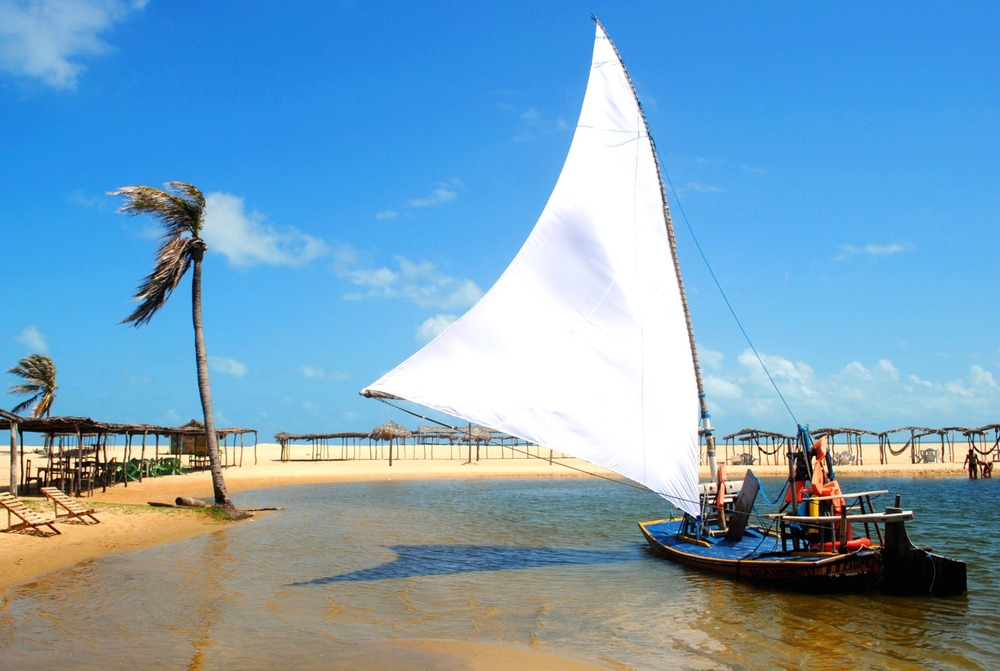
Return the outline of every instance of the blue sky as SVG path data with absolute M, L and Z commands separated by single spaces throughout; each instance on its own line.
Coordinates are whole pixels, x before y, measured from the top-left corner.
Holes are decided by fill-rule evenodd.
M 188 181 L 209 195 L 204 319 L 219 423 L 293 432 L 366 430 L 388 419 L 415 421 L 356 392 L 412 353 L 489 289 L 525 240 L 558 177 L 582 101 L 594 38 L 589 12 L 597 13 L 615 41 L 633 77 L 676 196 L 671 194 L 681 256 L 715 424 L 725 433 L 747 426 L 789 431 L 793 428 L 717 292 L 679 213 L 678 199 L 729 297 L 800 421 L 819 426 L 979 425 L 1000 420 L 997 251 L 1000 247 L 1000 10 L 993 3 L 592 3 L 234 3 L 97 0 L 0 0 L 0 182 L 4 312 L 0 322 L 0 367 L 7 369 L 28 352 L 46 352 L 58 365 L 60 388 L 54 412 L 106 420 L 176 424 L 198 415 L 188 281 L 147 328 L 120 326 L 139 280 L 150 271 L 156 243 L 153 222 L 114 214 L 118 203 L 104 193 L 125 185 Z

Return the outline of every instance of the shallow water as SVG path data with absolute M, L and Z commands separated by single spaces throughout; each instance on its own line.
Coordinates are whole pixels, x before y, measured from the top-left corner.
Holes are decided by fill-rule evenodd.
M 846 491 L 885 489 L 903 493 L 903 505 L 918 515 L 907 527 L 914 541 L 969 564 L 969 595 L 950 599 L 885 597 L 879 594 L 813 595 L 767 591 L 750 584 L 709 576 L 650 555 L 635 522 L 667 515 L 667 507 L 652 495 L 603 481 L 531 479 L 357 483 L 293 487 L 240 494 L 239 505 L 285 507 L 282 511 L 225 531 L 164 548 L 88 562 L 15 588 L 0 605 L 0 668 L 92 668 L 100 666 L 155 668 L 370 668 L 399 662 L 377 663 L 368 644 L 393 640 L 436 639 L 527 644 L 548 652 L 642 668 L 994 668 L 1000 651 L 1000 573 L 996 561 L 1000 480 L 868 478 L 842 482 Z M 765 492 L 774 497 L 781 483 L 765 479 Z M 886 495 L 875 506 L 892 505 Z

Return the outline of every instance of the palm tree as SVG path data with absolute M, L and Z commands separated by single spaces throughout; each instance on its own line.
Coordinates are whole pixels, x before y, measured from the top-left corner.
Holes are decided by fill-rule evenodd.
M 151 214 L 165 228 L 157 254 L 153 271 L 145 278 L 135 294 L 135 300 L 140 305 L 122 322 L 138 327 L 148 323 L 156 313 L 166 302 L 189 268 L 193 266 L 192 285 L 192 301 L 198 383 L 203 411 L 207 446 L 216 505 L 225 508 L 233 518 L 241 517 L 229 498 L 223 477 L 213 414 L 208 365 L 202 322 L 201 265 L 207 246 L 200 234 L 204 224 L 205 198 L 198 188 L 182 182 L 165 183 L 166 191 L 147 186 L 126 186 L 107 194 L 123 197 L 124 203 L 118 212 L 129 215 Z
M 15 395 L 31 395 L 31 397 L 11 409 L 14 414 L 19 414 L 23 411 L 33 407 L 32 416 L 36 418 L 50 415 L 51 408 L 55 398 L 55 392 L 57 388 L 56 377 L 56 368 L 51 358 L 41 354 L 32 354 L 20 360 L 13 368 L 7 372 L 22 379 L 23 383 L 12 385 L 7 393 Z

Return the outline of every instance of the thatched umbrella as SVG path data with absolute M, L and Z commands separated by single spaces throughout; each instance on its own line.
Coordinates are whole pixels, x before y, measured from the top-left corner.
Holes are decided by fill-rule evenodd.
M 493 430 L 482 427 L 472 427 L 463 432 L 469 443 L 469 461 L 471 464 L 471 454 L 472 442 L 476 442 L 477 456 L 476 460 L 479 461 L 479 448 L 481 443 L 489 443 L 493 437 Z
M 412 433 L 408 430 L 392 421 L 390 421 L 375 428 L 371 433 L 371 438 L 378 440 L 389 440 L 389 466 L 392 467 L 392 448 L 394 439 L 405 439 L 411 437 Z

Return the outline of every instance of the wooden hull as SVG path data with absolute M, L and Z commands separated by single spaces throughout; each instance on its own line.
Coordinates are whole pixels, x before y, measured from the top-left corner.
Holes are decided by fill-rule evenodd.
M 781 552 L 780 538 L 757 527 L 748 527 L 742 540 L 734 542 L 721 538 L 708 541 L 677 537 L 682 523 L 680 519 L 642 522 L 639 526 L 650 547 L 659 555 L 699 569 L 725 574 L 735 578 L 776 583 L 791 587 L 839 588 L 849 586 L 863 588 L 878 585 L 881 568 L 881 548 L 868 548 L 844 554 L 811 552 Z

